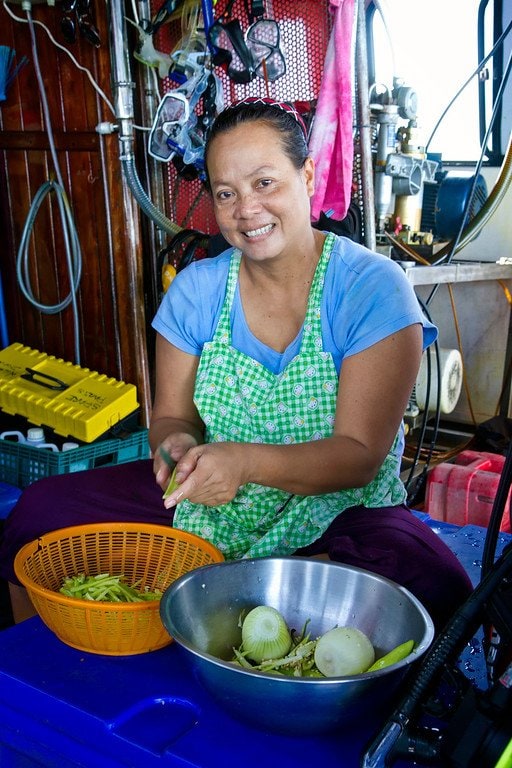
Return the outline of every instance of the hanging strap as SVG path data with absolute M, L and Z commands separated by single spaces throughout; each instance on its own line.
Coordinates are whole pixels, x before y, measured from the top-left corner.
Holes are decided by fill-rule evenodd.
M 266 12 L 265 0 L 251 0 L 250 5 L 247 9 L 247 13 L 249 20 L 251 24 L 255 21 L 264 17 Z
M 168 18 L 173 15 L 178 8 L 185 0 L 164 0 L 149 24 L 148 28 L 145 31 L 150 35 L 154 35 Z
M 165 263 L 172 263 L 178 273 L 194 260 L 198 250 L 207 248 L 208 244 L 209 236 L 202 232 L 194 229 L 183 229 L 174 236 L 164 249 L 159 252 L 160 270 Z

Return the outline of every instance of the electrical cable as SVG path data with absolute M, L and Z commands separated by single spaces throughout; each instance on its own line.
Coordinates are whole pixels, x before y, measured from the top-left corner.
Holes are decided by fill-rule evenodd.
M 437 363 L 437 379 L 438 385 L 435 418 L 432 440 L 425 459 L 425 466 L 421 476 L 426 477 L 426 473 L 435 452 L 435 447 L 439 431 L 440 417 L 440 407 L 441 375 L 438 344 L 437 339 L 435 344 Z M 458 322 L 452 287 L 448 286 L 459 350 L 462 361 L 462 368 L 463 382 L 469 408 L 473 423 L 476 427 L 476 421 L 471 396 L 467 382 L 459 323 Z M 425 408 L 419 437 L 416 446 L 409 475 L 405 485 L 408 489 L 423 448 L 424 437 L 426 430 L 426 423 L 428 415 L 428 407 Z M 427 360 L 427 383 L 425 401 L 428 405 L 430 398 L 430 381 L 431 377 L 430 354 Z M 442 457 L 446 460 L 465 448 L 469 443 L 465 443 Z M 418 297 L 422 309 L 428 320 L 432 321 L 426 304 Z
M 480 171 L 485 155 L 488 140 L 492 130 L 493 125 L 499 111 L 499 108 L 512 66 L 512 53 L 508 60 L 507 65 L 494 102 L 493 109 L 487 130 L 483 141 L 479 158 L 474 173 L 470 190 L 466 202 L 462 219 L 456 236 L 450 245 L 448 253 L 439 258 L 437 261 L 433 262 L 433 266 L 437 266 L 443 263 L 449 264 L 452 260 L 454 256 L 465 229 L 479 176 Z M 437 292 L 440 284 L 436 284 L 433 288 L 426 301 L 428 306 Z
M 39 188 L 34 197 L 26 220 L 23 229 L 17 259 L 17 276 L 20 287 L 25 297 L 31 303 L 40 311 L 46 314 L 56 314 L 62 311 L 73 302 L 80 280 L 82 267 L 80 246 L 76 229 L 65 191 L 56 181 L 47 181 Z M 55 193 L 63 225 L 63 233 L 69 273 L 73 277 L 72 289 L 65 299 L 53 305 L 42 304 L 35 297 L 30 284 L 29 255 L 30 240 L 35 219 L 41 205 L 48 194 Z M 76 306 L 74 306 L 74 315 L 76 312 Z
M 457 249 L 465 229 L 480 170 L 484 157 L 488 139 L 494 123 L 512 65 L 512 54 L 509 60 L 496 97 L 489 125 L 482 146 L 481 154 L 474 173 L 472 186 L 466 204 L 462 220 L 456 237 L 450 245 L 449 251 L 430 266 L 435 266 L 444 262 L 450 263 Z M 429 139 L 427 147 L 445 114 L 463 89 L 490 57 L 508 34 L 512 26 L 512 21 L 502 34 L 491 51 L 452 100 L 443 113 Z M 413 459 L 413 463 L 405 487 L 409 486 L 422 449 L 426 424 L 424 419 L 420 436 Z M 435 284 L 426 302 L 421 302 L 425 313 L 440 285 Z M 468 403 L 474 423 L 476 423 L 467 386 L 466 391 L 468 398 Z M 425 466 L 428 467 L 435 447 L 435 442 L 433 442 Z M 436 414 L 436 435 L 441 413 L 437 409 Z M 455 314 L 453 295 L 449 285 L 452 308 Z M 427 376 L 432 375 L 428 366 Z M 460 334 L 458 339 L 460 348 Z
M 470 391 L 467 380 L 465 359 L 459 322 L 455 302 L 453 288 L 451 284 L 447 284 L 447 288 L 449 295 L 454 321 L 455 331 L 457 338 L 458 349 L 461 356 L 463 385 L 466 394 L 467 402 L 473 424 L 476 428 L 477 424 Z
M 425 145 L 425 152 L 427 152 L 430 144 L 441 123 L 452 106 L 457 99 L 476 75 L 478 75 L 482 68 L 493 55 L 504 40 L 512 28 L 512 22 L 511 22 L 500 36 L 489 53 L 485 57 L 464 83 L 458 90 L 443 111 L 435 125 Z
M 408 476 L 404 484 L 408 494 L 407 502 L 412 508 L 416 499 L 418 488 L 421 484 L 421 477 L 418 481 L 414 491 L 414 498 L 410 493 L 411 484 L 413 479 L 415 470 L 418 464 L 420 453 L 422 449 L 426 431 L 428 415 L 428 404 L 430 400 L 431 380 L 431 352 L 430 347 L 426 350 L 427 362 L 427 378 L 425 399 L 427 407 L 423 411 L 422 421 L 420 431 Z
M 489 195 L 481 208 L 475 216 L 468 224 L 454 252 L 457 252 L 461 250 L 474 240 L 486 225 L 504 200 L 512 180 L 512 132 L 509 139 L 507 148 L 504 159 L 499 171 L 498 177 Z M 448 243 L 438 251 L 439 258 L 444 257 L 449 251 L 452 243 Z
M 494 201 L 496 189 L 505 190 L 510 180 L 510 154 L 512 150 L 511 142 L 503 166 L 504 170 L 503 183 L 500 179 L 483 209 L 465 233 L 466 222 L 483 158 L 483 151 L 480 157 L 479 165 L 474 175 L 472 187 L 464 213 L 464 217 L 456 239 L 450 246 L 448 251 L 441 253 L 441 257 L 433 264 L 428 266 L 435 266 L 443 262 L 448 254 L 450 262 L 455 253 L 476 237 L 480 230 L 476 226 L 478 221 L 482 222 L 480 228 L 482 228 L 499 203 Z M 495 119 L 497 107 L 500 103 L 505 85 L 510 72 L 510 60 L 495 101 L 495 105 L 487 135 L 483 143 L 484 148 L 487 143 L 487 139 Z M 481 63 L 476 71 L 471 77 L 475 75 L 502 42 L 512 27 L 512 22 L 499 38 L 489 55 Z M 389 238 L 394 244 L 410 254 L 417 261 L 423 260 L 397 240 L 389 236 Z M 473 422 L 476 423 L 466 379 L 464 376 L 464 384 Z M 413 472 L 423 447 L 421 439 L 414 457 Z M 440 285 L 435 285 L 427 301 L 428 305 L 431 301 Z M 454 314 L 456 322 L 453 294 L 450 286 L 448 286 Z M 429 144 L 441 120 L 447 112 L 448 107 L 443 113 L 429 140 Z M 459 348 L 462 354 L 460 335 L 458 332 Z M 470 237 L 470 230 L 475 230 Z M 486 216 L 489 209 L 490 214 Z M 450 107 L 456 97 L 451 102 Z
M 426 478 L 427 472 L 434 453 L 436 443 L 439 429 L 441 406 L 440 407 L 441 395 L 441 378 L 440 353 L 437 338 L 434 344 L 436 355 L 437 386 L 435 416 L 432 437 L 425 461 L 421 476 L 417 483 L 416 490 L 416 495 Z M 429 347 L 427 350 L 427 381 L 425 401 L 425 406 L 420 433 L 408 478 L 405 484 L 406 489 L 409 489 L 419 458 L 424 442 L 429 411 L 428 408 L 430 401 L 431 378 L 432 374 L 431 369 L 431 351 Z M 418 295 L 418 301 L 425 315 L 430 322 L 432 321 L 428 308 Z
M 85 73 L 93 87 L 97 92 L 108 107 L 112 114 L 115 114 L 114 107 L 103 90 L 98 85 L 89 69 L 81 65 L 70 51 L 56 40 L 47 26 L 41 21 L 36 19 L 32 19 L 32 24 L 42 27 L 54 45 L 65 53 L 79 70 Z M 3 7 L 12 19 L 20 23 L 29 23 L 27 19 L 16 15 L 9 7 L 6 0 L 3 0 Z
M 94 78 L 90 70 L 86 67 L 80 64 L 73 54 L 64 46 L 57 41 L 49 29 L 44 23 L 37 19 L 32 19 L 32 23 L 43 28 L 52 43 L 69 57 L 76 68 L 85 73 L 92 86 L 106 105 L 112 114 L 115 115 L 115 110 L 113 104 Z M 5 0 L 3 0 L 3 6 L 12 19 L 20 23 L 28 23 L 27 19 L 21 17 L 12 12 Z M 151 126 L 141 126 L 133 123 L 133 128 L 139 131 L 146 132 L 151 132 Z M 109 130 L 97 131 L 104 133 L 112 133 L 117 127 L 111 126 Z M 156 86 L 158 83 L 158 76 L 154 72 L 155 82 Z
M 484 651 L 485 647 L 485 631 L 489 626 L 488 617 L 492 616 L 493 601 L 506 600 L 505 591 L 512 575 L 512 544 L 507 545 L 495 563 L 497 539 L 506 503 L 512 484 L 512 441 L 510 441 L 493 506 L 485 539 L 480 582 L 464 604 L 457 610 L 426 654 L 417 675 L 408 685 L 402 700 L 367 749 L 361 760 L 361 768 L 383 768 L 394 763 L 398 757 L 406 757 L 422 764 L 435 765 L 464 765 L 459 761 L 444 762 L 444 758 L 451 755 L 453 744 L 449 741 L 443 746 L 443 733 L 440 740 L 438 728 L 430 729 L 430 741 L 427 728 L 419 729 L 418 724 L 422 703 L 449 664 L 453 665 L 469 639 L 474 636 L 480 626 L 484 627 Z M 475 704 L 475 698 L 470 698 L 471 709 L 464 710 L 464 725 L 471 729 L 473 720 L 468 722 L 468 714 L 475 713 L 474 722 L 479 723 L 485 718 L 487 742 L 480 741 L 475 747 L 485 749 L 485 756 L 494 762 L 484 764 L 497 766 L 496 757 L 487 750 L 489 738 L 494 738 L 497 720 L 493 728 L 493 709 L 484 704 L 483 713 L 479 722 L 480 711 Z M 464 732 L 456 729 L 461 727 L 460 720 L 454 728 L 451 741 L 458 744 L 464 741 Z M 497 694 L 501 701 L 511 686 L 504 684 Z M 509 665 L 503 677 L 510 679 L 510 660 L 507 656 L 505 663 Z M 507 717 L 507 711 L 503 705 L 501 714 Z
M 480 156 L 476 165 L 473 180 L 457 235 L 451 247 L 448 255 L 437 260 L 433 265 L 434 266 L 444 262 L 449 263 L 452 259 L 458 244 L 465 229 L 478 178 L 479 173 L 484 160 L 487 143 L 493 127 L 496 118 L 498 114 L 503 95 L 512 67 L 512 53 L 508 60 L 507 65 L 494 102 L 493 109 L 489 123 L 482 145 Z
M 76 296 L 82 272 L 82 260 L 80 244 L 69 201 L 65 190 L 56 150 L 51 121 L 49 107 L 40 66 L 34 25 L 30 7 L 25 8 L 29 27 L 34 68 L 39 89 L 45 125 L 57 182 L 51 180 L 43 184 L 33 198 L 23 230 L 17 257 L 17 275 L 20 287 L 27 300 L 41 312 L 47 314 L 57 314 L 71 304 L 73 317 L 75 358 L 76 365 L 80 363 L 79 317 Z M 29 261 L 29 251 L 30 239 L 37 214 L 44 199 L 51 192 L 55 193 L 61 220 L 67 268 L 69 277 L 70 292 L 65 299 L 53 305 L 44 305 L 35 298 L 30 284 Z

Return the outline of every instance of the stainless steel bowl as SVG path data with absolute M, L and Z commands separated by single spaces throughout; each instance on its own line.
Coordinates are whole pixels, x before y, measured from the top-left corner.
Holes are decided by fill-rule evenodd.
M 163 623 L 188 658 L 198 678 L 206 689 L 232 714 L 264 729 L 283 733 L 312 734 L 325 732 L 380 711 L 400 682 L 407 668 L 424 654 L 432 642 L 434 632 L 433 623 L 424 607 L 408 590 L 386 579 L 361 569 L 331 562 L 295 557 L 271 557 L 214 564 L 199 568 L 177 579 L 162 596 L 160 612 Z M 319 636 L 337 625 L 357 627 L 370 638 L 379 657 L 410 638 L 416 642 L 414 652 L 397 664 L 372 673 L 340 678 L 293 678 L 252 671 L 230 663 L 234 649 L 241 644 L 240 612 L 262 604 L 272 606 L 281 612 L 290 628 L 301 630 L 306 620 L 312 637 Z

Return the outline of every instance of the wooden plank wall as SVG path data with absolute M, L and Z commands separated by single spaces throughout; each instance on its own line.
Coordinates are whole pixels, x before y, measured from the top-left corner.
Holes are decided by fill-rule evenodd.
M 113 114 L 82 71 L 52 42 L 43 28 L 36 25 L 37 49 L 64 186 L 69 197 L 82 251 L 82 274 L 77 295 L 81 365 L 138 386 L 143 423 L 147 423 L 151 406 L 154 335 L 150 323 L 161 295 L 158 252 L 169 240 L 139 209 L 123 178 L 116 135 L 100 137 L 95 129 L 99 122 L 112 120 Z M 0 0 L 0 44 L 14 48 L 18 58 L 26 54 L 30 62 L 14 81 L 0 107 L 0 273 L 4 291 L 10 340 L 76 363 L 72 306 L 52 315 L 40 311 L 24 296 L 17 275 L 18 252 L 31 203 L 41 186 L 55 175 L 37 82 L 29 30 L 20 0 L 9 0 L 8 11 Z M 274 6 L 286 52 L 287 75 L 270 84 L 258 78 L 247 85 L 234 85 L 219 67 L 216 72 L 222 79 L 225 103 L 249 95 L 270 95 L 279 99 L 312 101 L 318 94 L 330 28 L 327 0 L 279 0 Z M 145 146 L 147 133 L 136 131 L 136 166 L 142 183 L 154 204 L 181 227 L 192 227 L 212 235 L 217 231 L 208 197 L 200 182 L 178 177 L 173 166 L 150 159 Z M 70 288 L 62 228 L 55 197 L 45 199 L 33 226 L 27 258 L 31 290 L 39 303 L 52 306 L 69 296 Z M 44 0 L 36 0 L 31 12 L 34 20 L 43 22 L 57 41 L 66 47 L 112 101 L 107 9 L 104 0 L 91 0 L 91 16 L 100 34 L 101 46 L 97 49 L 79 35 L 73 45 L 66 42 L 61 34 L 62 1 L 49 8 Z M 132 74 L 140 82 L 134 95 L 136 124 L 150 126 L 160 97 L 151 88 L 151 80 L 131 55 L 137 39 L 129 40 Z M 168 53 L 178 44 L 183 30 L 179 16 L 156 35 L 155 47 Z M 245 4 L 240 0 L 235 9 L 244 30 L 249 24 Z M 215 13 L 221 17 L 227 0 L 219 0 Z M 160 85 L 162 92 L 176 86 L 169 79 Z M 129 36 L 135 34 L 132 26 L 128 25 Z M 153 13 L 160 4 L 153 0 Z M 12 20 L 13 13 L 23 21 Z
M 144 269 L 140 214 L 122 178 L 117 136 L 100 137 L 94 128 L 101 121 L 110 121 L 114 117 L 85 74 L 54 45 L 43 28 L 35 24 L 36 43 L 60 169 L 73 214 L 82 253 L 82 274 L 77 295 L 81 365 L 138 386 L 143 424 L 148 420 L 151 392 L 147 346 L 148 325 L 144 303 Z M 55 175 L 36 76 L 29 24 L 15 21 L 0 4 L 0 44 L 14 48 L 18 59 L 25 54 L 30 61 L 9 88 L 6 101 L 0 103 L 0 181 L 1 273 L 10 343 L 14 341 L 76 363 L 72 304 L 54 315 L 39 311 L 23 294 L 17 275 L 18 252 L 30 205 L 41 186 Z M 70 295 L 70 279 L 60 215 L 55 195 L 46 197 L 34 222 L 28 254 L 29 289 L 40 304 L 52 307 Z M 98 50 L 78 34 L 76 42 L 66 46 L 112 101 L 106 8 L 99 0 L 92 4 L 91 17 L 100 33 L 101 45 Z M 33 5 L 31 17 L 44 23 L 58 42 L 65 43 L 60 30 L 61 6 Z M 8 7 L 19 17 L 27 19 L 20 5 L 11 2 Z

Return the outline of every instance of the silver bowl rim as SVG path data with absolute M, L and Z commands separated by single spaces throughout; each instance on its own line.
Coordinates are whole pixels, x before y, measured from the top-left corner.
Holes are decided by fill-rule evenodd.
M 298 556 L 268 556 L 270 557 L 252 558 L 206 564 L 184 574 L 176 579 L 165 591 L 160 600 L 160 616 L 164 626 L 174 641 L 195 656 L 225 670 L 251 678 L 272 680 L 284 685 L 291 684 L 310 685 L 336 685 L 342 682 L 346 683 L 377 679 L 417 661 L 431 646 L 435 633 L 434 624 L 428 612 L 421 602 L 405 587 L 383 576 L 359 567 L 337 562 Z M 381 669 L 356 675 L 324 678 L 306 677 L 292 677 L 255 670 L 250 670 L 196 648 L 179 632 L 175 632 L 172 627 L 172 618 L 166 614 L 165 608 L 182 584 L 192 578 L 199 578 L 199 574 L 210 570 L 242 563 L 258 563 L 265 560 L 282 561 L 302 561 L 315 564 L 313 566 L 337 567 L 363 573 L 390 585 L 400 592 L 417 608 L 425 623 L 424 639 L 404 659 Z

